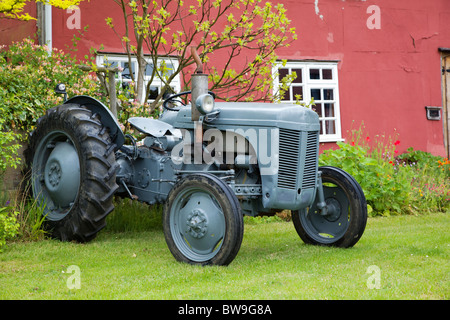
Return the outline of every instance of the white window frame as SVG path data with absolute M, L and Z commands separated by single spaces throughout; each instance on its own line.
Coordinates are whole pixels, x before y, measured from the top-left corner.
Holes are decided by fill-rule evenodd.
M 127 54 L 121 54 L 99 53 L 96 58 L 96 62 L 97 66 L 106 66 L 111 63 L 117 63 L 117 66 L 122 68 L 123 71 L 124 67 L 124 64 L 129 62 Z M 178 67 L 179 63 L 177 58 L 173 57 L 158 57 L 158 63 L 161 63 L 163 61 L 167 64 L 171 64 L 175 71 Z M 180 76 L 176 75 L 171 82 L 171 86 L 174 90 L 177 93 L 181 91 L 181 85 Z M 131 62 L 133 67 L 129 70 L 130 72 L 134 71 L 134 77 L 136 81 L 139 71 L 136 57 L 132 55 Z M 159 77 L 155 76 L 151 85 L 158 87 L 160 91 L 164 85 L 163 81 Z M 116 81 L 120 81 L 122 83 L 129 83 L 133 80 L 122 77 L 122 70 L 116 74 Z M 148 82 L 152 77 L 144 74 L 144 88 L 146 88 Z M 148 64 L 152 65 L 153 63 L 152 59 L 146 56 L 145 58 Z M 152 102 L 154 100 L 147 99 L 148 102 Z M 143 93 L 145 95 L 145 89 Z
M 311 93 L 311 89 L 320 89 L 321 96 L 321 100 L 315 100 L 316 106 L 311 107 L 315 109 L 320 106 L 321 110 L 319 119 L 321 124 L 321 133 L 319 137 L 319 142 L 330 142 L 343 141 L 342 137 L 340 111 L 339 87 L 338 74 L 338 62 L 302 61 L 288 61 L 284 64 L 280 62 L 274 65 L 273 71 L 274 79 L 274 94 L 278 92 L 280 84 L 279 77 L 279 69 L 289 69 L 290 74 L 292 69 L 301 70 L 302 83 L 291 83 L 288 94 L 289 100 L 281 100 L 280 103 L 295 103 L 296 100 L 294 96 L 293 87 L 303 87 L 301 101 L 307 105 L 311 102 L 312 97 Z M 325 116 L 325 104 L 334 104 L 333 116 Z M 324 99 L 323 89 L 329 89 L 333 90 L 333 99 Z M 310 79 L 310 72 L 313 68 L 319 70 L 320 79 Z M 334 133 L 327 133 L 327 121 L 334 121 Z M 323 79 L 323 69 L 331 71 L 331 79 Z

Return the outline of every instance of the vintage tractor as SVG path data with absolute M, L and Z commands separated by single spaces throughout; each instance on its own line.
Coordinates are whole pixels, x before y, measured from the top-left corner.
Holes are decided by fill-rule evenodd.
M 31 134 L 29 144 L 29 159 L 33 197 L 45 207 L 46 223 L 52 236 L 65 241 L 90 242 L 106 224 L 106 217 L 114 209 L 113 196 L 120 195 L 151 204 L 164 203 L 163 228 L 168 247 L 176 260 L 199 265 L 227 265 L 234 259 L 240 249 L 244 230 L 243 215 L 255 216 L 273 214 L 284 209 L 291 210 L 295 229 L 304 243 L 348 248 L 355 245 L 364 232 L 367 218 L 366 200 L 361 187 L 349 174 L 335 167 L 318 167 L 320 125 L 318 115 L 310 109 L 293 104 L 243 103 L 214 102 L 214 93 L 208 92 L 208 78 L 197 59 L 198 67 L 192 78 L 192 91 L 172 95 L 163 102 L 164 110 L 159 120 L 147 118 L 130 118 L 129 123 L 143 135 L 140 142 L 130 136 L 126 137 L 109 109 L 100 102 L 88 96 L 76 96 L 49 110 L 46 115 L 39 119 L 35 130 Z M 190 93 L 191 103 L 186 105 L 176 99 Z M 125 146 L 126 138 L 131 142 Z

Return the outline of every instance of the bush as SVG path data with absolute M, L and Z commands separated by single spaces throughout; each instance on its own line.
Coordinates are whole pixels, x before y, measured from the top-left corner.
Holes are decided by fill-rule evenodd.
M 32 131 L 38 118 L 45 114 L 46 110 L 63 102 L 63 97 L 54 93 L 55 86 L 60 83 L 64 83 L 69 97 L 76 95 L 86 95 L 96 98 L 108 106 L 109 100 L 104 87 L 94 72 L 88 73 L 80 69 L 79 65 L 92 65 L 94 58 L 85 55 L 86 61 L 78 61 L 70 55 L 55 49 L 49 54 L 46 46 L 35 45 L 31 39 L 24 39 L 23 41 L 12 44 L 9 48 L 0 46 L 0 106 L 3 117 L 5 129 L 22 130 L 26 132 Z M 125 88 L 118 81 L 116 86 L 117 98 L 121 106 L 118 111 L 119 122 L 123 124 L 122 129 L 129 130 L 126 123 L 128 118 L 136 116 L 151 116 L 148 111 L 150 107 L 147 103 L 141 104 L 129 99 L 133 94 L 133 84 Z M 156 109 L 152 115 L 155 116 L 159 113 L 160 109 Z M 95 53 L 94 49 L 91 53 Z
M 2 252 L 8 238 L 12 238 L 16 235 L 18 231 L 19 225 L 16 218 L 17 214 L 18 213 L 11 209 L 11 207 L 1 207 L 0 210 L 0 252 Z
M 3 118 L 0 118 L 0 177 L 8 167 L 12 167 L 16 168 L 21 162 L 18 152 L 20 148 L 20 141 L 23 137 L 21 135 L 10 130 L 6 130 L 4 125 L 5 121 Z M 2 115 L 5 114 L 2 106 L 0 106 L 0 111 Z
M 399 167 L 411 167 L 412 173 L 411 183 L 412 191 L 412 196 L 415 200 L 412 205 L 415 210 L 426 211 L 435 208 L 440 211 L 445 212 L 449 210 L 450 204 L 450 161 L 446 158 L 439 157 L 423 151 L 407 148 L 408 152 L 398 156 L 396 162 Z
M 433 156 L 432 154 L 419 150 L 415 150 L 411 147 L 407 149 L 407 153 L 405 153 L 397 157 L 398 160 L 402 162 L 411 166 L 416 166 L 422 170 L 428 168 L 435 168 L 438 164 L 438 168 L 442 173 L 444 177 L 449 178 L 450 176 L 450 162 L 448 158 L 444 158 L 437 156 Z
M 47 109 L 63 102 L 63 98 L 53 93 L 57 83 L 65 83 L 69 96 L 83 94 L 91 95 L 96 98 L 105 100 L 105 96 L 102 92 L 101 86 L 95 75 L 86 73 L 77 67 L 78 63 L 74 58 L 60 50 L 55 49 L 49 54 L 46 46 L 35 45 L 32 40 L 26 39 L 21 42 L 14 43 L 8 48 L 0 47 L 0 106 L 5 129 L 18 129 L 27 132 L 32 130 L 38 118 L 44 114 Z
M 364 137 L 361 129 L 351 133 L 350 143 L 338 142 L 339 150 L 327 150 L 319 157 L 319 165 L 329 165 L 341 168 L 353 176 L 361 186 L 365 194 L 371 215 L 384 215 L 448 210 L 450 201 L 450 184 L 448 180 L 450 164 L 448 160 L 422 151 L 412 151 L 408 154 L 398 155 L 397 147 L 400 143 L 399 139 L 377 135 L 373 144 L 369 136 Z
M 339 149 L 334 151 L 328 150 L 323 153 L 320 158 L 320 165 L 330 165 L 339 167 L 353 176 L 360 184 L 364 191 L 369 207 L 369 213 L 372 209 L 376 212 L 388 212 L 393 211 L 398 212 L 402 210 L 402 206 L 407 202 L 407 195 L 410 190 L 409 184 L 403 179 L 395 179 L 396 171 L 391 163 L 384 161 L 380 161 L 376 157 L 372 157 L 368 151 L 361 146 L 348 144 L 342 142 L 338 142 Z

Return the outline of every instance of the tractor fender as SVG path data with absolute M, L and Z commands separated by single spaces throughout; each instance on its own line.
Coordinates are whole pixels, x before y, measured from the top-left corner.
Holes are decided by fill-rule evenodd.
M 101 102 L 89 96 L 82 95 L 73 97 L 67 100 L 64 104 L 78 104 L 85 107 L 90 110 L 94 114 L 99 114 L 102 125 L 109 129 L 109 132 L 112 142 L 116 145 L 114 149 L 116 151 L 123 145 L 125 141 L 125 137 L 122 131 L 118 122 L 110 110 Z

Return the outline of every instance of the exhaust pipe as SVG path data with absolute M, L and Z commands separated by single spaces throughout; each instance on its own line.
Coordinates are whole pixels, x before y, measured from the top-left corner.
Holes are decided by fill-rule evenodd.
M 191 92 L 191 117 L 192 121 L 199 121 L 201 114 L 197 108 L 194 105 L 198 97 L 208 93 L 208 75 L 203 73 L 203 65 L 195 47 L 191 47 L 191 53 L 196 63 L 197 67 L 194 74 L 192 74 L 191 81 L 192 81 Z
M 191 54 L 194 59 L 196 63 L 197 67 L 194 74 L 192 74 L 191 81 L 191 118 L 194 123 L 194 164 L 202 164 L 203 142 L 203 124 L 200 120 L 201 113 L 200 112 L 195 105 L 197 98 L 204 94 L 208 94 L 208 75 L 203 73 L 203 65 L 195 47 L 191 47 Z

